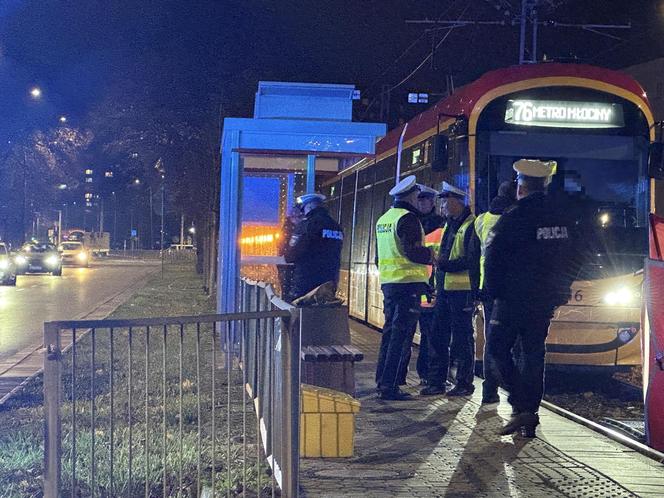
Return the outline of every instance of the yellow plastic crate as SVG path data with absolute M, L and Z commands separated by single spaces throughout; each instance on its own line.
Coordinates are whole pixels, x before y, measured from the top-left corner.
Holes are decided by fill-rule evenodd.
M 325 457 L 353 457 L 354 443 L 355 414 L 360 411 L 360 402 L 346 393 L 311 385 L 301 384 L 301 406 L 300 453 L 302 457 L 312 457 L 316 458 Z

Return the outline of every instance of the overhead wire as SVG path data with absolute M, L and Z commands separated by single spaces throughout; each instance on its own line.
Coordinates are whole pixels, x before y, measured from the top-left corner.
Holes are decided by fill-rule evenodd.
M 412 72 L 398 83 L 390 88 L 388 91 L 391 92 L 405 83 L 421 69 L 429 60 L 434 55 L 436 50 L 444 43 L 451 33 L 455 28 L 455 26 L 451 26 L 447 31 L 440 41 L 436 45 L 435 47 Z M 459 22 L 469 7 L 469 4 L 467 4 L 457 20 Z
M 368 91 L 375 86 L 378 81 L 390 70 L 421 40 L 426 36 L 427 32 L 425 31 L 415 40 L 379 75 L 377 79 L 364 90 Z M 373 97 L 363 114 L 362 119 L 366 118 L 370 110 L 377 100 L 384 94 L 392 90 L 382 91 Z M 440 21 L 452 8 L 456 6 L 459 0 L 455 0 L 448 5 L 448 6 L 438 17 L 435 21 Z M 425 60 L 424 63 L 428 60 L 437 47 L 436 47 Z M 467 4 L 462 15 L 465 13 L 469 5 Z

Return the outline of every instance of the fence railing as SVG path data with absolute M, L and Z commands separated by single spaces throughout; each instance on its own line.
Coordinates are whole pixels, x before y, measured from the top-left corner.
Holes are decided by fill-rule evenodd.
M 241 312 L 232 314 L 144 319 L 52 322 L 45 324 L 44 341 L 46 348 L 44 363 L 45 443 L 44 496 L 228 496 L 248 493 L 260 496 L 280 488 L 282 496 L 298 496 L 299 430 L 299 388 L 300 328 L 297 310 L 276 297 L 269 286 L 243 282 Z M 273 468 L 267 473 L 265 461 Z

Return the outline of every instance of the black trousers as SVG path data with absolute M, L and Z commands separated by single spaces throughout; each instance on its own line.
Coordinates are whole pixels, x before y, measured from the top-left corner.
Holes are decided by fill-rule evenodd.
M 420 333 L 420 344 L 416 369 L 418 375 L 420 379 L 428 379 L 428 361 L 429 356 L 428 349 L 428 337 L 431 333 L 434 323 L 434 318 L 433 307 L 422 312 L 419 319 Z
M 489 342 L 489 338 L 492 333 L 490 322 L 493 308 L 493 300 L 482 300 L 484 323 L 484 339 L 483 364 L 483 370 L 484 378 L 482 388 L 483 397 L 489 397 L 497 395 L 497 391 L 499 386 L 499 378 L 496 366 L 493 364 L 494 358 L 490 353 Z
M 404 360 L 404 351 L 406 344 L 410 345 L 408 341 L 412 340 L 411 335 L 416 325 L 420 313 L 419 308 L 419 303 L 421 292 L 421 284 L 384 284 L 382 288 L 384 299 L 384 312 L 385 318 L 376 373 L 376 382 L 380 390 L 397 389 L 399 382 L 399 376 Z
M 511 306 L 496 300 L 494 306 L 490 325 L 491 329 L 488 340 L 489 353 L 493 358 L 493 363 L 500 384 L 510 392 L 509 401 L 517 412 L 537 412 L 542 399 L 544 387 L 545 343 L 554 309 L 524 310 L 515 305 Z M 520 351 L 513 351 L 518 341 Z
M 416 367 L 417 375 L 422 379 L 427 379 L 426 374 L 428 367 L 428 358 L 427 335 L 433 324 L 433 308 L 420 308 L 419 324 L 420 336 L 420 342 Z M 416 330 L 416 325 L 409 335 L 409 339 L 404 344 L 403 356 L 398 377 L 398 385 L 405 385 L 412 352 L 412 346 Z
M 456 382 L 457 386 L 472 388 L 474 376 L 475 346 L 472 323 L 473 304 L 471 291 L 451 291 L 438 294 L 434 311 L 433 325 L 428 336 L 428 353 L 429 357 L 427 377 L 428 383 L 435 386 L 444 386 L 447 379 L 450 362 L 450 349 L 454 350 L 455 358 L 457 362 Z

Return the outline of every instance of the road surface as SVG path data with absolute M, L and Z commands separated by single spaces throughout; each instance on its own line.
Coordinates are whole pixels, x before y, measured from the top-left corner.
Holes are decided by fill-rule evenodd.
M 16 287 L 0 286 L 0 363 L 5 362 L 31 348 L 37 348 L 42 344 L 44 322 L 56 320 L 70 320 L 84 318 L 98 307 L 118 294 L 131 288 L 138 288 L 157 267 L 157 263 L 148 263 L 137 261 L 109 260 L 95 260 L 90 268 L 64 268 L 62 277 L 38 274 L 19 275 Z

